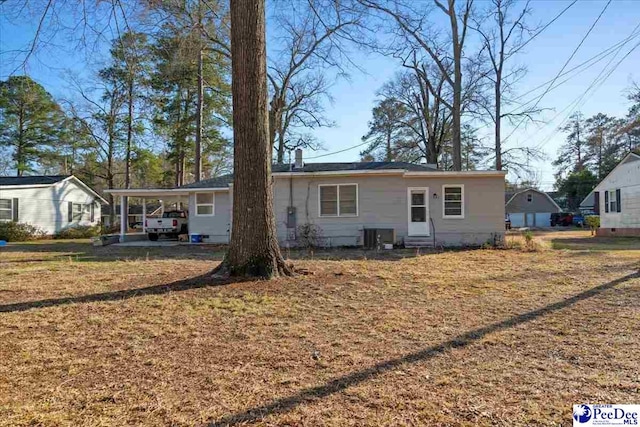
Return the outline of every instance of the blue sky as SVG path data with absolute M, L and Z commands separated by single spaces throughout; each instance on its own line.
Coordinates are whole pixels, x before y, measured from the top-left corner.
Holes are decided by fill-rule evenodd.
M 543 161 L 531 161 L 531 168 L 544 189 L 551 189 L 554 180 L 551 162 L 564 138 L 557 128 L 572 111 L 578 109 L 588 116 L 599 112 L 622 117 L 630 106 L 624 94 L 633 80 L 640 81 L 640 48 L 632 50 L 640 41 L 640 37 L 636 37 L 623 46 L 615 55 L 608 56 L 579 75 L 568 74 L 568 81 L 545 95 L 538 105 L 549 109 L 538 117 L 542 124 L 531 124 L 516 131 L 506 143 L 508 147 L 519 146 L 541 147 L 549 157 Z M 353 49 L 351 57 L 366 73 L 353 69 L 349 80 L 339 80 L 332 88 L 333 103 L 327 106 L 327 117 L 336 123 L 336 127 L 317 130 L 315 135 L 321 140 L 326 151 L 304 153 L 307 159 L 360 144 L 362 135 L 366 133 L 377 91 L 400 67 L 395 60 Z M 602 10 L 607 1 L 593 0 L 580 0 L 559 19 L 528 45 L 516 61 L 527 66 L 528 73 L 519 84 L 517 92 L 524 93 L 554 78 Z M 567 70 L 628 37 L 640 22 L 640 0 L 614 0 L 570 63 Z M 63 75 L 69 71 L 87 76 L 86 57 L 62 36 L 55 38 L 55 46 L 39 51 L 29 62 L 27 71 L 56 97 L 64 97 L 68 93 Z M 16 66 L 9 51 L 26 46 L 35 32 L 36 22 L 15 24 L 2 17 L 0 21 L 0 77 L 4 79 Z M 571 2 L 563 0 L 532 1 L 532 13 L 528 22 L 545 24 Z M 360 147 L 340 153 L 323 157 L 317 161 L 357 161 Z M 600 73 L 607 74 L 630 50 L 631 52 L 615 69 L 605 81 L 595 85 L 580 102 L 574 105 L 573 101 L 580 97 Z M 542 93 L 542 88 L 523 97 L 522 101 L 534 99 Z M 505 136 L 512 132 L 509 125 L 505 124 Z M 98 47 L 95 51 L 106 53 L 105 47 Z M 488 128 L 480 132 L 489 134 L 492 129 Z

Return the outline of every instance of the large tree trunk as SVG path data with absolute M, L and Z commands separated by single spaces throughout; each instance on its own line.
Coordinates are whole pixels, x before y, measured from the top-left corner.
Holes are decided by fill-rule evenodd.
M 271 150 L 268 125 L 265 25 L 265 0 L 230 0 L 231 22 L 232 80 L 234 138 L 233 220 L 230 246 L 224 260 L 214 273 L 218 275 L 270 277 L 292 274 L 291 268 L 286 265 L 279 249 L 273 205 L 273 191 L 271 183 Z
M 197 83 L 198 87 L 196 121 L 195 150 L 195 167 L 194 176 L 195 182 L 199 182 L 202 177 L 202 145 L 203 123 L 204 97 L 204 88 L 203 71 L 204 61 L 203 54 L 204 46 L 202 42 L 202 21 L 201 0 L 198 4 L 198 68 Z

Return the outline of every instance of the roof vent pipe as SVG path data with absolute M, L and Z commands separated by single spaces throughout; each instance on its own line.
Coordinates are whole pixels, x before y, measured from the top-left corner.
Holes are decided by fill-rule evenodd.
M 302 149 L 299 148 L 295 150 L 295 162 L 294 167 L 297 169 L 302 169 L 304 165 L 303 164 L 303 153 Z

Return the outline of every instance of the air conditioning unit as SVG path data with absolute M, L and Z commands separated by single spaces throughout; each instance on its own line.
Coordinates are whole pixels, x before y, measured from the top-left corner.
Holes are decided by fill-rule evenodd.
M 395 240 L 395 234 L 394 229 L 384 228 L 364 228 L 364 238 L 363 240 L 365 249 L 376 249 L 379 245 L 381 249 L 385 244 L 394 244 Z

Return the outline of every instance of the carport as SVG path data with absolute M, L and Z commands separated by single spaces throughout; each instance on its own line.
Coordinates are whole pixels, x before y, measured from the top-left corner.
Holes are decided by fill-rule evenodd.
M 127 240 L 127 235 L 134 235 L 138 236 L 146 234 L 146 223 L 147 213 L 146 206 L 148 200 L 155 200 L 159 202 L 161 215 L 163 214 L 166 206 L 183 204 L 183 206 L 188 206 L 189 198 L 189 193 L 187 189 L 109 189 L 104 192 L 111 194 L 115 197 L 120 197 L 120 236 L 119 241 L 122 243 Z M 142 232 L 128 233 L 128 226 L 127 222 L 128 214 L 127 209 L 128 203 L 124 203 L 124 198 L 138 198 L 142 199 L 142 224 L 143 222 Z

